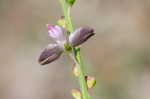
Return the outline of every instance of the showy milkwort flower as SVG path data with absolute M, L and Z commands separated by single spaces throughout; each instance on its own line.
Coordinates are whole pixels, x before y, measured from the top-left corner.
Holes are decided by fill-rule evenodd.
M 41 65 L 45 65 L 52 62 L 60 57 L 61 55 L 65 50 L 65 45 L 72 47 L 75 47 L 80 45 L 86 41 L 92 36 L 94 35 L 94 30 L 92 28 L 88 27 L 81 27 L 77 29 L 72 33 L 68 36 L 67 36 L 65 32 L 67 31 L 62 27 L 57 25 L 52 25 L 48 24 L 47 26 L 48 30 L 48 33 L 51 38 L 56 41 L 56 44 L 50 44 L 42 51 L 38 61 Z

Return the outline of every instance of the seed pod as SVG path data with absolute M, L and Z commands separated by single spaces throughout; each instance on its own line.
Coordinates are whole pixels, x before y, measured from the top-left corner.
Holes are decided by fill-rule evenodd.
M 52 62 L 57 59 L 59 58 L 63 51 L 59 46 L 60 45 L 54 44 L 49 44 L 42 52 L 38 60 L 41 65 L 45 65 Z
M 62 15 L 61 17 L 57 22 L 58 25 L 64 27 L 62 28 L 66 28 L 65 19 L 64 15 L 63 17 Z
M 47 24 L 49 36 L 53 38 L 56 42 L 61 42 L 65 40 L 65 36 L 64 33 L 65 31 L 63 27 L 57 25 L 53 25 Z
M 90 76 L 85 76 L 85 78 L 87 85 L 88 88 L 93 88 L 96 84 L 96 79 L 94 77 Z
M 80 91 L 76 89 L 72 89 L 71 93 L 74 98 L 77 99 L 82 99 L 82 96 Z
M 77 66 L 76 67 L 76 63 L 73 67 L 73 74 L 77 77 L 81 76 L 80 75 L 80 73 Z
M 79 45 L 83 43 L 89 39 L 89 38 L 95 34 L 94 31 L 95 30 L 89 27 L 82 27 L 80 28 L 76 30 L 75 29 L 75 33 L 74 31 L 69 37 L 69 40 L 70 44 L 74 47 Z

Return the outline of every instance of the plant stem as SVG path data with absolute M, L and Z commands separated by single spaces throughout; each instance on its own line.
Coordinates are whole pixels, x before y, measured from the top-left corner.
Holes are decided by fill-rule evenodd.
M 66 28 L 67 28 L 69 32 L 73 32 L 74 28 L 73 30 L 73 27 L 70 15 L 70 7 L 66 2 L 66 0 L 59 0 L 62 6 L 65 18 L 65 20 Z
M 85 79 L 85 75 L 84 71 L 83 64 L 80 53 L 80 50 L 78 50 L 79 48 L 72 47 L 72 53 L 74 57 L 75 61 L 76 64 L 80 74 L 79 78 L 80 88 L 82 94 L 82 98 L 85 99 L 90 99 L 90 96 L 88 92 L 87 85 Z M 67 0 L 59 0 L 62 6 L 65 18 L 65 22 L 66 26 L 67 29 L 70 33 L 74 31 L 72 22 L 70 14 L 70 5 L 65 1 Z

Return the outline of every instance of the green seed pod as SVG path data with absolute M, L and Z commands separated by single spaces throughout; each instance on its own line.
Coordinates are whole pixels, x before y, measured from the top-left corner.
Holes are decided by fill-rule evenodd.
M 96 79 L 94 77 L 90 76 L 85 76 L 86 81 L 88 89 L 89 88 L 93 88 L 96 84 Z
M 82 96 L 80 91 L 76 89 L 72 89 L 71 92 L 72 96 L 76 99 L 82 99 Z
M 80 73 L 76 65 L 76 63 L 73 67 L 73 74 L 77 77 L 81 76 L 80 75 Z
M 61 17 L 57 22 L 58 25 L 64 27 L 62 28 L 66 28 L 65 19 L 64 15 L 63 17 L 62 15 Z

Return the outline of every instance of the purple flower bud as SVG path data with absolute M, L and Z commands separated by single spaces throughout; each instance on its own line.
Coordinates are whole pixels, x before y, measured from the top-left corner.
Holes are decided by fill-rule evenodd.
M 80 28 L 76 30 L 74 30 L 76 31 L 72 33 L 69 37 L 69 43 L 72 44 L 70 45 L 74 47 L 79 45 L 83 43 L 89 39 L 90 37 L 94 35 L 94 29 L 93 29 L 89 27 L 82 27 Z
M 63 49 L 61 49 L 59 45 L 55 44 L 49 44 L 42 52 L 40 56 L 38 61 L 39 61 L 40 64 L 43 65 L 50 63 L 55 60 L 59 58 L 63 51 Z
M 65 36 L 64 33 L 65 31 L 63 27 L 56 25 L 55 26 L 53 25 L 47 24 L 49 36 L 53 38 L 55 41 L 60 42 L 65 40 Z

